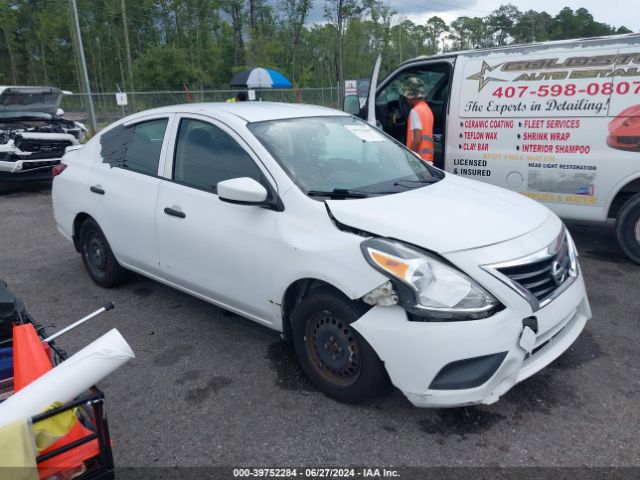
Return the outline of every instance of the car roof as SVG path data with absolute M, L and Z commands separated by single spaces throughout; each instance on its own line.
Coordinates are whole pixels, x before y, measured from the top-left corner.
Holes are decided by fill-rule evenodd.
M 571 48 L 580 46 L 589 47 L 611 46 L 618 44 L 622 46 L 636 46 L 640 41 L 640 33 L 630 33 L 626 34 L 621 34 L 597 37 L 581 38 L 519 44 L 512 44 L 503 46 L 474 49 L 470 50 L 452 51 L 442 53 L 434 55 L 425 55 L 406 60 L 400 65 L 403 66 L 415 62 L 426 60 L 454 58 L 458 56 L 481 56 L 496 53 L 530 53 L 547 49 L 559 47 Z
M 335 109 L 313 105 L 303 104 L 292 104 L 275 102 L 247 101 L 246 102 L 202 103 L 194 103 L 170 106 L 152 110 L 143 113 L 195 113 L 215 116 L 216 113 L 226 113 L 234 115 L 249 123 L 256 122 L 304 117 L 325 116 L 348 116 L 349 114 Z

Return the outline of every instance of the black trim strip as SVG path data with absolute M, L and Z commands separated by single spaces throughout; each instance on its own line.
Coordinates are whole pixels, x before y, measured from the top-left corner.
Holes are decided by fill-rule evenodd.
M 431 383 L 428 389 L 439 390 L 459 390 L 473 388 L 477 387 L 485 383 L 492 377 L 502 364 L 508 352 L 502 352 L 493 354 L 460 360 L 449 363 L 442 368 Z

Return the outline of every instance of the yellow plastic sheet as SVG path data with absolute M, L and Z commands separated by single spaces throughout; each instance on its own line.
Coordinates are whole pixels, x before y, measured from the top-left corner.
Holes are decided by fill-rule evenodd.
M 44 450 L 68 433 L 73 426 L 76 419 L 76 408 L 61 413 L 45 420 L 33 424 L 32 428 L 36 447 L 39 453 Z M 60 402 L 54 402 L 46 411 L 62 406 Z
M 30 426 L 27 420 L 20 420 L 4 427 L 0 427 L 0 477 L 3 480 L 38 480 L 38 472 L 36 462 L 36 454 L 35 447 Z

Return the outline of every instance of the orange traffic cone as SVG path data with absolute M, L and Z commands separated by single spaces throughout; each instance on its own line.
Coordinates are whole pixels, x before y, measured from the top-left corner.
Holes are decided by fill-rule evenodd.
M 63 471 L 79 470 L 81 474 L 84 469 L 84 461 L 96 456 L 100 453 L 99 445 L 97 439 L 71 449 L 61 454 L 54 456 L 47 460 L 38 464 L 39 478 L 43 479 Z M 63 437 L 41 452 L 41 454 L 45 454 L 55 450 L 75 441 L 83 438 L 93 433 L 76 420 L 70 431 Z
M 29 323 L 21 325 L 16 325 L 13 329 L 14 382 L 14 391 L 19 391 L 52 368 L 50 357 L 48 357 L 44 349 L 33 325 Z
M 21 325 L 16 325 L 13 329 L 14 381 L 14 391 L 20 390 L 52 368 L 51 361 L 32 324 L 28 323 Z M 42 479 L 65 470 L 82 468 L 85 460 L 97 456 L 100 452 L 98 443 L 95 439 L 87 443 L 78 446 L 38 464 L 39 476 Z M 94 433 L 84 427 L 77 418 L 70 430 L 41 453 L 47 453 Z

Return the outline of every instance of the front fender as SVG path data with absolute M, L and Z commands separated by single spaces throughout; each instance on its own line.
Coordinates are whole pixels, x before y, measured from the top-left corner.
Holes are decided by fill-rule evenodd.
M 286 291 L 294 282 L 304 279 L 316 279 L 331 285 L 341 291 L 350 299 L 358 299 L 387 281 L 386 277 L 371 267 L 364 258 L 360 246 L 365 237 L 339 229 L 330 217 L 323 202 L 312 201 L 300 192 L 295 199 L 283 197 L 287 214 L 279 217 L 273 247 L 274 282 L 271 299 L 274 304 L 281 305 Z

